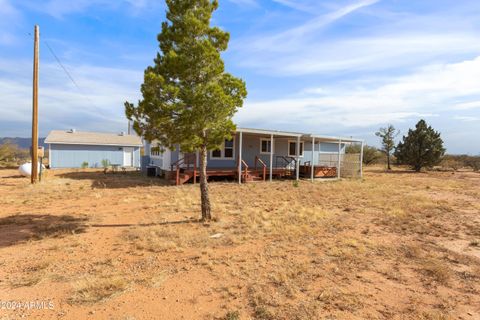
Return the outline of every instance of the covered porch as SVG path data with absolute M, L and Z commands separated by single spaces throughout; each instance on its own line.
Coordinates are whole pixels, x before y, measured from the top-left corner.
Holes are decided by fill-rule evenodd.
M 220 150 L 211 151 L 208 156 L 207 173 L 208 178 L 224 177 L 237 180 L 239 184 L 252 181 L 271 181 L 275 178 L 288 178 L 298 180 L 302 178 L 313 180 L 317 178 L 328 178 L 335 179 L 346 176 L 346 164 L 355 163 L 355 168 L 348 168 L 348 171 L 355 171 L 357 176 L 362 176 L 361 157 L 363 149 L 363 141 L 349 138 L 341 138 L 306 134 L 302 133 L 270 130 L 238 128 L 232 140 L 225 141 Z M 197 154 L 186 154 L 173 164 L 169 179 L 177 185 L 190 181 L 195 183 L 199 175 L 198 168 L 199 159 Z M 361 143 L 360 154 L 346 154 L 347 146 L 353 143 Z

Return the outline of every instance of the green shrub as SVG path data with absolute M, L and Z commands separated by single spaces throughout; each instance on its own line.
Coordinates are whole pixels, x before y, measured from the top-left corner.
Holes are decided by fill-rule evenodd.
M 110 165 L 110 161 L 108 159 L 104 159 L 101 161 L 103 168 L 108 168 Z

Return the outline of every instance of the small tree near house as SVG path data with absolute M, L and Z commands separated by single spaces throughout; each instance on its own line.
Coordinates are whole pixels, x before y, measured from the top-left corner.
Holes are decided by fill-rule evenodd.
M 379 150 L 375 147 L 365 144 L 363 148 L 363 163 L 364 165 L 368 165 L 376 163 L 382 156 L 382 155 Z M 361 152 L 361 146 L 357 144 L 353 144 L 346 147 L 346 153 L 355 154 L 360 154 Z
M 200 182 L 202 221 L 211 220 L 211 210 L 206 172 L 208 150 L 218 149 L 225 139 L 229 139 L 236 128 L 231 118 L 242 105 L 247 94 L 245 82 L 227 73 L 220 54 L 228 48 L 229 34 L 217 27 L 210 27 L 210 21 L 213 13 L 218 7 L 218 0 L 167 0 L 167 21 L 162 24 L 162 30 L 158 37 L 160 51 L 154 60 L 154 65 L 146 68 L 144 75 L 144 82 L 141 87 L 143 98 L 136 107 L 130 102 L 125 103 L 127 118 L 134 121 L 134 129 L 149 141 L 158 140 L 162 146 L 175 149 L 178 145 L 183 152 L 200 152 Z
M 440 136 L 440 133 L 436 131 L 423 120 L 420 120 L 416 125 L 414 130 L 410 129 L 407 136 L 403 136 L 403 141 L 400 142 L 396 148 L 395 155 L 400 163 L 409 165 L 417 172 L 426 167 L 432 167 L 440 163 L 446 150 L 443 146 L 443 142 Z
M 391 171 L 391 155 L 395 147 L 395 138 L 397 137 L 398 133 L 396 129 L 395 129 L 393 125 L 389 124 L 388 126 L 384 128 L 380 128 L 378 132 L 376 132 L 376 135 L 381 138 L 382 149 L 381 150 L 385 153 L 387 160 L 387 169 Z

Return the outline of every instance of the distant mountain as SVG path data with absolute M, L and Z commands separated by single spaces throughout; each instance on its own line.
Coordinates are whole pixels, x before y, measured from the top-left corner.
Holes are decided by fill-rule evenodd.
M 31 145 L 31 138 L 7 137 L 0 137 L 0 145 L 1 145 L 7 142 L 10 142 L 17 145 L 22 149 L 29 149 Z M 45 138 L 39 138 L 39 146 L 44 146 L 45 148 Z

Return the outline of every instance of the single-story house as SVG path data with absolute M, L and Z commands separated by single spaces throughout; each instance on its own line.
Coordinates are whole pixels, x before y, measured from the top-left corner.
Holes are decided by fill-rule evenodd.
M 304 133 L 261 129 L 237 128 L 231 140 L 225 140 L 220 149 L 209 151 L 207 159 L 207 176 L 212 177 L 232 177 L 238 179 L 239 183 L 247 181 L 289 177 L 297 179 L 301 177 L 313 179 L 318 178 L 339 178 L 345 176 L 353 176 L 360 177 L 362 173 L 363 140 L 356 139 L 349 137 L 336 137 Z M 142 159 L 142 169 L 150 174 L 163 174 L 175 184 L 181 184 L 188 181 L 195 182 L 199 175 L 198 170 L 199 160 L 198 153 L 184 153 L 178 148 L 171 150 L 158 145 L 157 141 L 144 141 L 145 155 Z M 353 153 L 346 148 L 353 144 L 357 144 L 361 147 L 354 150 L 358 153 Z
M 68 131 L 56 130 L 51 131 L 45 140 L 49 151 L 49 168 L 78 168 L 83 167 L 98 168 L 103 166 L 102 163 L 105 159 L 111 164 L 126 167 L 140 167 L 140 150 L 143 145 L 142 140 L 139 136 L 124 134 L 77 131 L 73 129 Z

